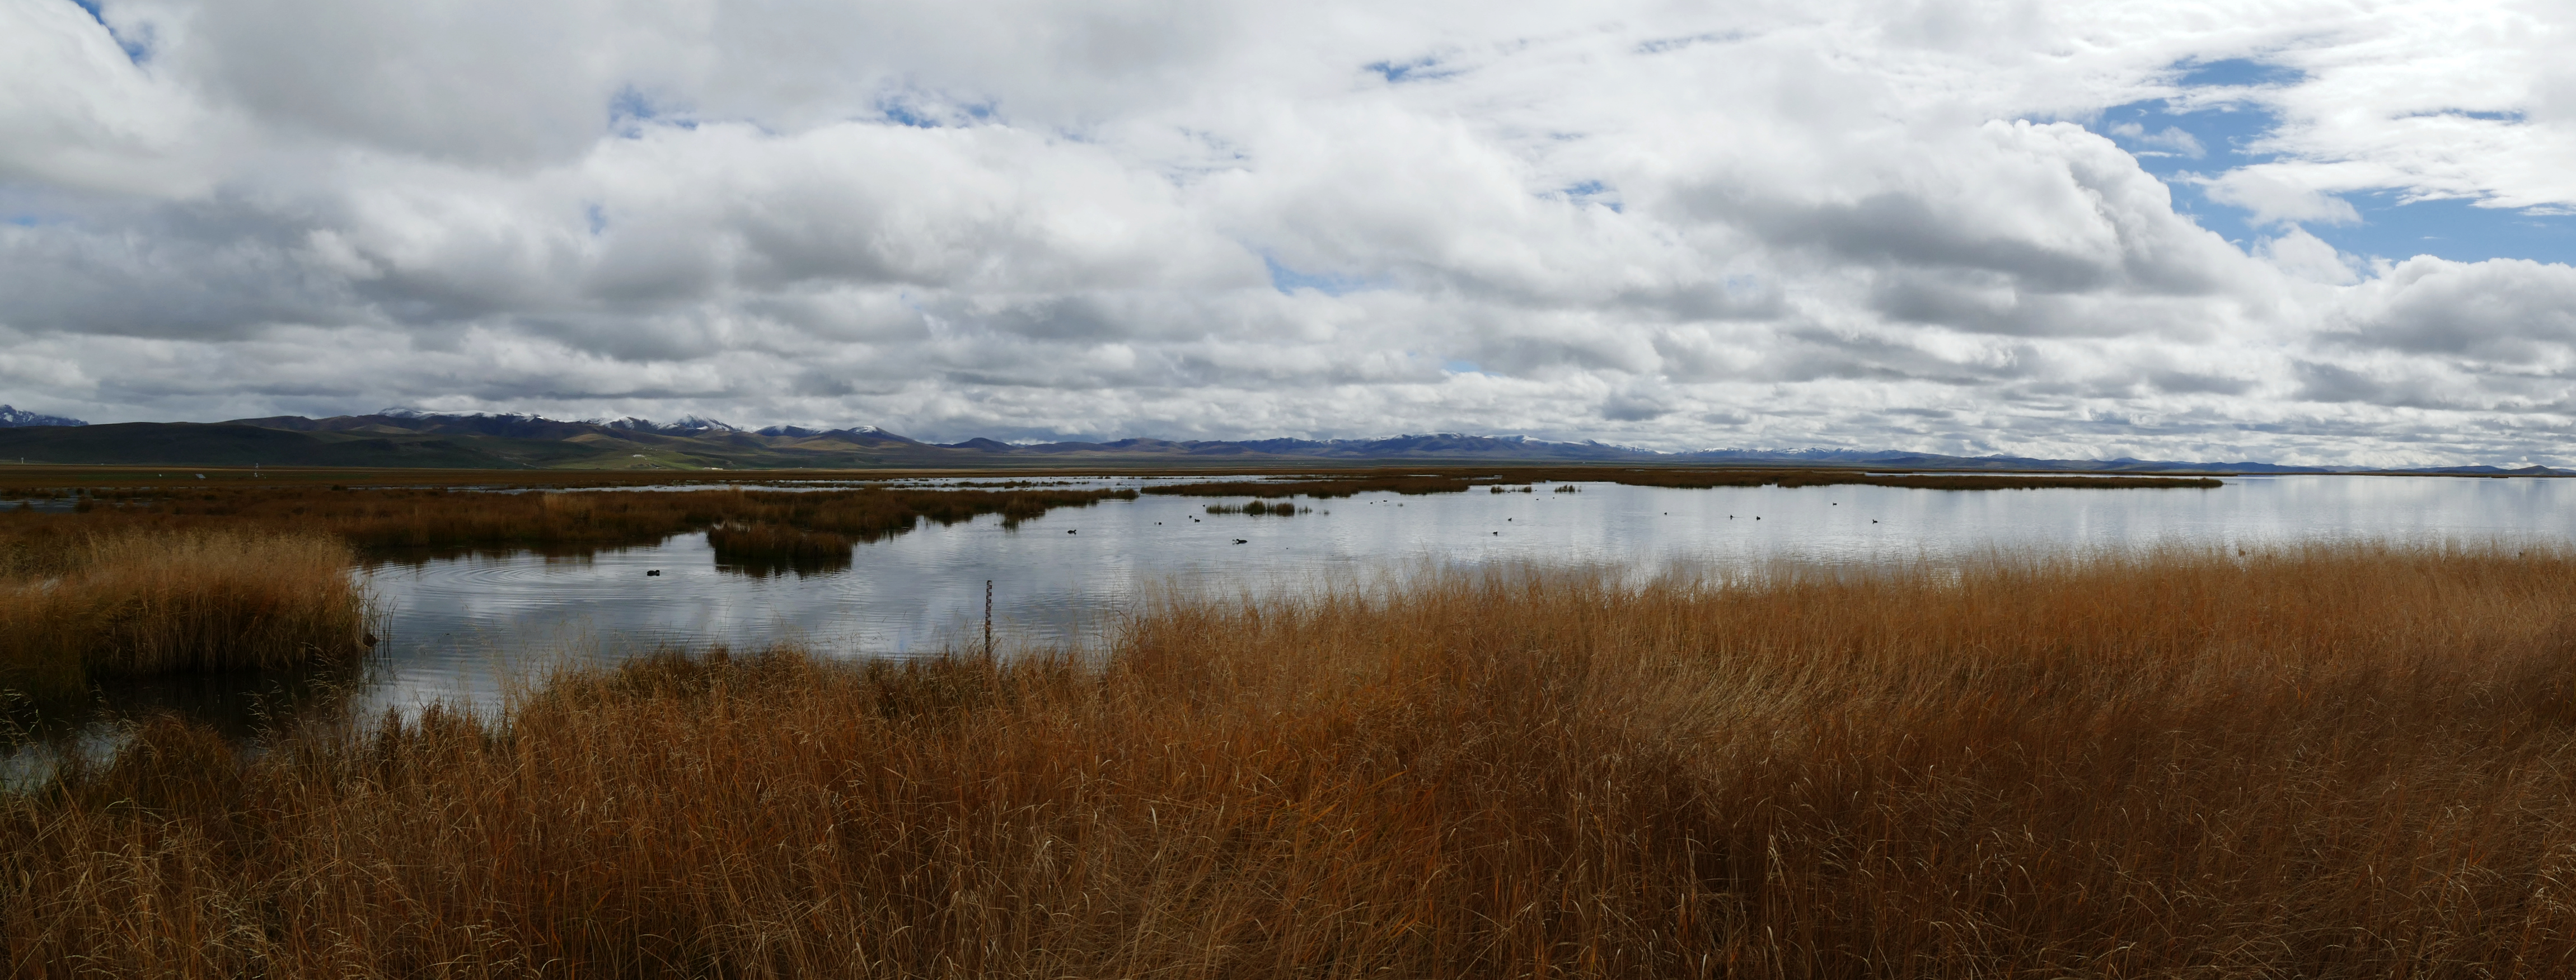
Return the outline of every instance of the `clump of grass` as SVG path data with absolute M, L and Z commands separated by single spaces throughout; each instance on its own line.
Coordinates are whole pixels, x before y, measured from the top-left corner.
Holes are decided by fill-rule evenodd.
M 361 655 L 370 612 L 366 592 L 347 572 L 352 558 L 349 546 L 326 534 L 193 531 L 90 536 L 51 557 L 47 577 L 23 574 L 0 580 L 0 670 L 9 676 L 2 683 L 56 694 L 85 678 L 296 667 L 341 661 Z
M 760 577 L 791 572 L 806 575 L 842 570 L 852 565 L 853 539 L 829 531 L 810 531 L 782 525 L 728 523 L 709 528 L 707 538 L 720 568 Z
M 1762 574 L 1620 586 L 1617 574 L 1470 572 L 1296 599 L 1167 599 L 1140 611 L 1108 651 L 851 665 L 793 653 L 653 659 L 619 670 L 563 672 L 484 720 L 440 709 L 370 727 L 313 728 L 252 755 L 181 724 L 147 726 L 116 761 L 0 804 L 0 923 L 12 969 L 284 976 L 535 970 L 597 975 L 1776 976 L 2551 976 L 2576 965 L 2576 708 L 2576 557 L 2563 552 L 2346 548 L 1995 561 L 1969 568 Z
M 1557 493 L 1578 493 L 1582 492 L 1579 485 L 1571 484 L 1564 484 L 1553 488 L 1552 492 Z
M 854 544 L 850 537 L 827 531 L 812 531 L 776 524 L 749 524 L 728 522 L 708 529 L 707 538 L 719 561 L 811 560 L 836 558 L 847 559 Z

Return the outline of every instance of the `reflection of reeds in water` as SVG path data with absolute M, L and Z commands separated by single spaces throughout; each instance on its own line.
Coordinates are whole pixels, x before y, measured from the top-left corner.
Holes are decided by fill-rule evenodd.
M 362 654 L 369 612 L 365 591 L 348 574 L 349 547 L 326 534 L 195 532 L 94 535 L 46 557 L 51 575 L 0 578 L 0 668 L 7 686 L 60 693 L 85 678 L 298 667 L 346 660 Z
M 1206 511 L 1210 515 L 1293 516 L 1300 513 L 1311 513 L 1313 508 L 1301 508 L 1290 501 L 1269 502 L 1255 500 L 1239 505 L 1222 504 L 1207 506 Z
M 251 758 L 202 730 L 160 722 L 110 764 L 0 803 L 0 932 L 18 973 L 74 961 L 99 972 L 285 976 L 432 972 L 459 964 L 545 964 L 568 974 L 990 975 L 1461 976 L 2556 976 L 2576 964 L 2576 694 L 2576 555 L 2349 548 L 2069 560 L 2001 559 L 1955 572 L 1897 570 L 1621 586 L 1593 574 L 1461 574 L 1301 600 L 1173 599 L 1140 611 L 1105 655 L 847 664 L 794 654 L 652 661 L 555 677 L 486 722 L 438 709 L 368 729 L 309 730 Z

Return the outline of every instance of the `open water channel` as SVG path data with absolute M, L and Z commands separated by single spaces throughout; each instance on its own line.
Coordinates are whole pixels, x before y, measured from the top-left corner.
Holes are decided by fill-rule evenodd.
M 996 515 L 952 526 L 932 525 L 857 547 L 848 568 L 806 574 L 721 567 L 701 534 L 581 557 L 483 556 L 378 565 L 367 573 L 386 613 L 388 640 L 367 697 L 392 706 L 440 698 L 486 701 L 498 692 L 497 679 L 558 658 L 614 658 L 663 644 L 756 646 L 787 638 L 830 653 L 905 656 L 979 645 L 988 579 L 1001 647 L 1095 641 L 1141 598 L 1158 588 L 1270 591 L 1313 588 L 1435 566 L 1599 564 L 1636 576 L 1782 562 L 1814 566 L 1956 560 L 1994 551 L 2269 545 L 2316 540 L 2576 542 L 2576 480 L 2350 476 L 2231 477 L 2218 489 L 1948 491 L 1871 487 L 1663 489 L 1599 483 L 1534 485 L 1534 492 L 1300 499 L 1312 511 L 1291 517 L 1206 514 L 1211 498 L 1156 496 L 1057 510 L 1007 529 Z M 1084 485 L 1151 485 L 1129 477 Z

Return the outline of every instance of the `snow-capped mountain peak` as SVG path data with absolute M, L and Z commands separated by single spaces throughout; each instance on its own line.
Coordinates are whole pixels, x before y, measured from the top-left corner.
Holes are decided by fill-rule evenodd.
M 61 426 L 84 426 L 89 424 L 82 420 L 19 410 L 9 405 L 0 404 L 0 428 L 56 427 Z

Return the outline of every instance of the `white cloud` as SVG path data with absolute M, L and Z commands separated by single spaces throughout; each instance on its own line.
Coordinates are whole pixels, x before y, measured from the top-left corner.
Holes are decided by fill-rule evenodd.
M 135 65 L 108 29 L 76 5 L 62 0 L 0 0 L 0 180 L 77 190 L 154 195 L 181 195 L 202 191 L 211 177 L 209 160 L 189 158 L 205 148 L 187 145 L 210 137 L 206 118 L 185 92 Z
M 2246 210 L 2256 224 L 2293 224 L 2297 223 L 2350 224 L 2361 221 L 2358 211 L 2347 201 L 2296 181 L 2297 169 L 2268 164 L 2239 168 L 2203 182 L 2210 199 Z
M 533 7 L 464 0 L 398 5 L 106 0 L 111 32 L 66 0 L 0 0 L 1 401 L 106 420 L 342 412 L 394 405 L 878 425 L 922 435 L 1369 435 L 1445 428 L 1659 445 L 1865 445 L 1973 452 L 2397 462 L 2559 452 L 2570 409 L 2563 265 L 2410 261 L 2367 271 L 2296 226 L 2356 218 L 2342 195 L 2376 189 L 2532 208 L 2576 206 L 2563 174 L 2576 89 L 2542 39 L 2566 19 L 2555 7 L 2412 5 L 2279 4 L 2259 12 L 2190 6 L 1783 3 L 1704 8 L 1128 2 L 835 3 L 614 0 Z M 2277 115 L 2269 163 L 2206 175 L 2208 194 L 2281 228 L 2244 248 L 2194 223 L 2132 153 L 2215 157 L 2188 133 L 2060 122 L 2174 91 L 2172 65 L 2257 54 L 2305 73 L 2295 82 L 2206 95 Z M 117 39 L 150 38 L 138 62 Z
M 2355 257 L 2339 252 L 2331 245 L 2300 228 L 2293 227 L 2279 236 L 2264 239 L 2257 243 L 2255 253 L 2288 275 L 2299 279 L 2330 285 L 2350 285 L 2361 278 L 2357 268 L 2360 264 Z
M 2410 198 L 2471 198 L 2499 208 L 2564 207 L 2576 203 L 2576 175 L 2564 162 L 2576 156 L 2576 124 L 2563 101 L 2571 70 L 2565 55 L 2576 14 L 2561 2 L 2390 3 L 2350 13 L 2303 43 L 2284 46 L 2272 59 L 2305 75 L 2298 84 L 2268 88 L 2247 98 L 2281 115 L 2284 124 L 2263 145 L 2287 158 L 2273 167 L 2275 179 L 2324 194 L 2391 188 Z
M 2151 134 L 2139 123 L 2129 122 L 2112 125 L 2107 131 L 2133 144 L 2149 148 L 2139 151 L 2142 155 L 2151 154 L 2178 156 L 2196 159 L 2206 156 L 2206 148 L 2196 136 L 2177 127 L 2169 127 Z

